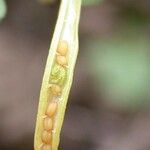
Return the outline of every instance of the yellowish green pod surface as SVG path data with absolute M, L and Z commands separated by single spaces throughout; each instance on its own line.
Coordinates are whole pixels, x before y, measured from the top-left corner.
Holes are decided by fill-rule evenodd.
M 62 126 L 63 121 L 67 102 L 73 78 L 73 74 L 77 56 L 78 52 L 78 30 L 79 18 L 80 14 L 81 0 L 62 0 L 56 25 L 49 52 L 46 66 L 45 70 L 41 89 L 40 96 L 38 111 L 36 125 L 34 140 L 34 150 L 57 150 L 58 148 L 60 137 L 60 133 Z

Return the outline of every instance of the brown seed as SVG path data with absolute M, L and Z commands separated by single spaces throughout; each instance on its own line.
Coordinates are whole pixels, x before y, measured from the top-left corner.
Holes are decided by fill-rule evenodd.
M 56 113 L 57 107 L 57 103 L 55 102 L 50 102 L 48 105 L 46 112 L 46 114 L 50 117 L 51 117 Z
M 52 135 L 51 132 L 49 132 L 45 130 L 42 132 L 42 134 L 41 138 L 44 143 L 49 144 L 50 144 L 52 139 Z
M 45 130 L 50 131 L 48 130 L 52 130 L 53 126 L 53 122 L 51 118 L 47 117 L 44 119 L 44 125 L 43 125 Z
M 55 95 L 60 95 L 61 93 L 61 87 L 55 84 L 54 83 L 51 87 L 51 92 Z
M 56 60 L 58 64 L 63 66 L 67 65 L 67 60 L 65 56 L 63 56 L 57 55 Z
M 51 150 L 51 145 L 45 144 L 41 147 L 41 150 Z
M 58 45 L 57 52 L 61 55 L 65 56 L 67 54 L 68 50 L 68 45 L 66 41 L 60 41 Z

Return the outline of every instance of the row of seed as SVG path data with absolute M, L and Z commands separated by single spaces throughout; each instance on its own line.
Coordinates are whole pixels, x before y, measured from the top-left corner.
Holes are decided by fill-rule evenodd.
M 52 84 L 50 87 L 51 92 L 53 96 L 53 97 L 51 98 L 55 100 L 50 100 L 50 101 L 47 108 L 45 113 L 46 117 L 44 118 L 43 125 L 43 131 L 41 137 L 43 143 L 42 144 L 41 150 L 51 150 L 52 136 L 53 126 L 54 122 L 53 124 L 53 119 L 56 113 L 57 109 L 57 105 L 58 105 L 56 100 L 58 100 L 58 96 L 60 96 L 61 95 L 62 87 L 60 87 L 60 86 L 56 84 Z M 61 41 L 58 46 L 57 51 L 56 59 L 56 63 L 64 67 L 68 66 L 67 65 L 67 59 L 68 45 L 66 41 Z

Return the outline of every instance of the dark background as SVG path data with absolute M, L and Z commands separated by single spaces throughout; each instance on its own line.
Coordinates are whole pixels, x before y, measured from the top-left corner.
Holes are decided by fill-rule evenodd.
M 99 5 L 82 7 L 79 36 L 80 38 L 80 49 L 76 67 L 73 85 L 71 91 L 61 136 L 59 150 L 150 150 L 150 129 L 149 78 L 149 56 L 150 14 L 150 0 L 105 0 Z M 59 1 L 49 6 L 43 6 L 35 0 L 26 1 L 24 0 L 15 0 L 11 1 L 7 0 L 8 11 L 6 18 L 0 23 L 0 115 L 1 119 L 0 124 L 0 150 L 33 150 L 33 140 L 37 109 L 41 83 L 49 47 L 57 17 Z

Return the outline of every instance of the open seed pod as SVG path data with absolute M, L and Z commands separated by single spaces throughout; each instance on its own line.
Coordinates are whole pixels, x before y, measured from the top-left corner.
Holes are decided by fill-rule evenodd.
M 68 97 L 70 90 L 73 78 L 73 73 L 75 65 L 78 52 L 78 30 L 79 18 L 80 14 L 81 0 L 62 0 L 59 12 L 59 14 L 56 26 L 52 40 L 49 52 L 46 66 L 42 84 L 39 103 L 36 126 L 34 142 L 34 146 L 35 150 L 57 150 L 59 143 L 60 133 L 63 121 Z

